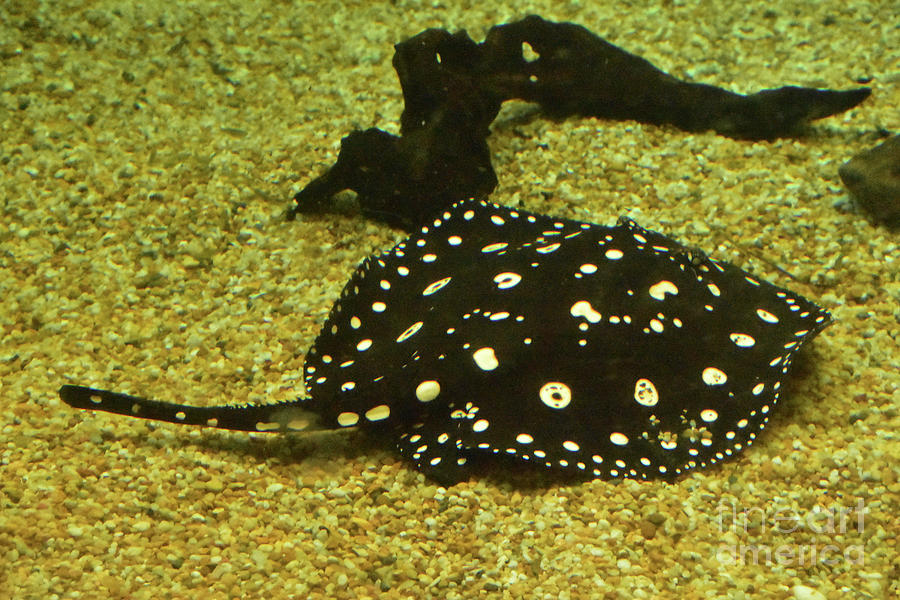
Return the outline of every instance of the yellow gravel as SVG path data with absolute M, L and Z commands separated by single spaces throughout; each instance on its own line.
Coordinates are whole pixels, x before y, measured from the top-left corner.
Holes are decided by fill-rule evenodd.
M 893 598 L 899 593 L 900 471 L 900 252 L 897 235 L 871 225 L 854 207 L 836 174 L 840 163 L 900 128 L 897 2 L 550 2 L 158 2 L 24 2 L 0 5 L 0 598 L 388 598 L 828 598 Z M 493 200 L 542 212 L 610 224 L 620 213 L 814 299 L 831 309 L 838 321 L 813 342 L 769 430 L 739 459 L 670 483 L 515 484 L 487 478 L 443 489 L 425 480 L 386 449 L 351 432 L 282 437 L 198 430 L 70 410 L 55 395 L 62 382 L 80 383 L 199 405 L 286 400 L 302 394 L 302 356 L 358 260 L 402 236 L 351 213 L 283 221 L 292 194 L 334 161 L 342 134 L 374 125 L 396 132 L 402 99 L 390 62 L 393 44 L 428 27 L 465 28 L 479 41 L 489 26 L 531 14 L 579 23 L 675 75 L 744 92 L 790 84 L 844 89 L 870 78 L 874 95 L 856 110 L 821 121 L 810 138 L 753 143 L 626 122 L 527 120 L 521 103 L 504 107 L 490 139 L 500 183 Z

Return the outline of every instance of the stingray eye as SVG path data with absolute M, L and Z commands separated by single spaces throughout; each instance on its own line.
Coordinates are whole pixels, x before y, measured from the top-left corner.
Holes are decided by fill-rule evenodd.
M 686 255 L 689 262 L 694 268 L 698 267 L 708 260 L 706 253 L 698 248 L 688 248 Z

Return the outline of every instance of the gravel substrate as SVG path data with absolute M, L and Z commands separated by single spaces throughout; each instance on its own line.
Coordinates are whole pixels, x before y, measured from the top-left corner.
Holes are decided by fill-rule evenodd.
M 853 205 L 837 174 L 839 164 L 900 128 L 900 34 L 895 2 L 550 2 L 203 2 L 185 4 L 4 2 L 0 12 L 0 598 L 573 598 L 897 598 L 900 575 L 897 534 L 900 529 L 900 247 L 895 233 L 871 225 Z M 494 201 L 557 215 L 612 224 L 620 213 L 816 300 L 832 311 L 837 321 L 811 344 L 769 429 L 737 460 L 674 481 L 535 485 L 486 477 L 445 489 L 428 482 L 389 451 L 353 432 L 284 437 L 199 430 L 71 410 L 55 394 L 61 383 L 80 383 L 200 405 L 292 399 L 302 392 L 302 356 L 358 260 L 403 234 L 357 218 L 349 201 L 343 214 L 283 220 L 291 195 L 334 160 L 342 134 L 374 125 L 396 132 L 402 98 L 390 63 L 392 44 L 429 27 L 465 28 L 478 41 L 489 26 L 529 14 L 577 22 L 675 75 L 744 92 L 789 84 L 847 89 L 869 80 L 874 95 L 859 108 L 818 123 L 810 137 L 755 143 L 626 122 L 529 120 L 526 104 L 506 105 L 490 139 L 500 183 Z

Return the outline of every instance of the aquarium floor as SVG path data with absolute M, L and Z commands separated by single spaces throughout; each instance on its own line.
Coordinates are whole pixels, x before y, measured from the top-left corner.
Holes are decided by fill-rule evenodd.
M 0 18 L 0 598 L 26 598 L 547 598 L 897 598 L 898 588 L 900 369 L 900 251 L 897 234 L 871 224 L 855 208 L 836 175 L 839 164 L 880 141 L 877 131 L 900 129 L 899 33 L 894 2 L 714 2 L 555 3 L 551 2 L 332 2 L 197 2 L 190 3 L 86 2 L 67 8 L 48 2 L 3 3 Z M 352 432 L 280 437 L 190 429 L 68 409 L 55 395 L 61 383 L 80 383 L 198 405 L 288 400 L 302 394 L 302 358 L 353 268 L 368 253 L 391 246 L 401 233 L 358 218 L 349 194 L 340 213 L 285 222 L 290 196 L 334 161 L 342 134 L 375 125 L 396 131 L 403 100 L 390 64 L 392 44 L 428 27 L 465 28 L 479 41 L 488 26 L 530 14 L 577 22 L 675 75 L 744 92 L 790 84 L 844 89 L 870 78 L 874 95 L 856 110 L 821 121 L 803 138 L 754 143 L 629 122 L 537 120 L 525 104 L 509 104 L 494 124 L 490 141 L 500 182 L 492 200 L 541 212 L 609 224 L 622 214 L 811 298 L 831 310 L 837 320 L 804 351 L 787 396 L 758 442 L 729 463 L 673 481 L 561 484 L 496 473 L 445 489 L 426 480 L 388 450 Z

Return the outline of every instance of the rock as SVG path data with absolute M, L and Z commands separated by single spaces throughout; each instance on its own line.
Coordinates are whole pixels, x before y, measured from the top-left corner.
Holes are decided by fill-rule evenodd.
M 869 150 L 862 152 L 840 167 L 839 173 L 842 180 L 860 206 L 871 215 L 874 220 L 892 227 L 900 227 L 900 135 L 896 135 L 883 143 Z

